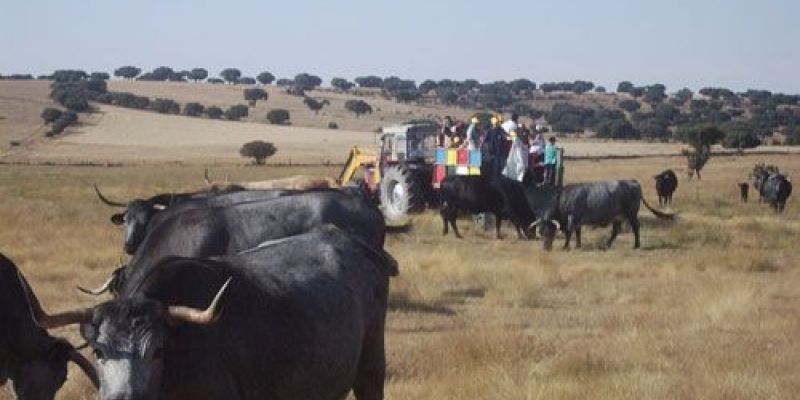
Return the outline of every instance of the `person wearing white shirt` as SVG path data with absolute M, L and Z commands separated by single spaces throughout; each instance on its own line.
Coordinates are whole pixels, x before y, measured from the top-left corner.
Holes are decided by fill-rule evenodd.
M 511 118 L 507 121 L 506 121 L 501 125 L 508 135 L 510 135 L 512 131 L 513 132 L 518 131 L 519 127 L 518 119 L 519 117 L 517 113 L 512 113 Z

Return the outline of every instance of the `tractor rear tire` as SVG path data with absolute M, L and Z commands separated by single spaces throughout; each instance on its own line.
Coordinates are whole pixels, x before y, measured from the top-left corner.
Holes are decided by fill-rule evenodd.
M 395 220 L 400 219 L 411 213 L 415 213 L 423 211 L 426 203 L 424 186 L 426 182 L 420 180 L 421 176 L 414 171 L 401 165 L 394 165 L 386 168 L 383 172 L 380 184 L 380 200 L 386 220 Z

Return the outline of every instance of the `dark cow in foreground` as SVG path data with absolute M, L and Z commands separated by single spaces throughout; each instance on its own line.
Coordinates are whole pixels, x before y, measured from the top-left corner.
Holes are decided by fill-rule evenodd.
M 385 375 L 384 328 L 390 275 L 397 275 L 397 264 L 390 255 L 355 236 L 330 226 L 308 233 L 267 243 L 239 254 L 212 259 L 170 257 L 160 261 L 158 267 L 127 296 L 83 311 L 73 312 L 73 323 L 81 322 L 81 333 L 97 353 L 101 400 L 128 399 L 288 400 L 305 399 L 332 400 L 344 399 L 351 390 L 359 400 L 382 400 Z M 215 313 L 224 304 L 224 311 Z
M 127 267 L 117 270 L 114 277 L 99 289 L 90 292 L 96 295 L 113 288 L 116 295 L 125 291 L 128 279 L 141 279 L 158 260 L 167 256 L 179 256 L 202 257 L 231 254 L 253 247 L 262 242 L 304 233 L 326 224 L 332 224 L 345 231 L 361 237 L 376 248 L 383 248 L 386 229 L 384 220 L 379 210 L 362 196 L 330 189 L 311 191 L 265 200 L 237 203 L 218 207 L 183 204 L 157 215 L 151 223 L 151 228 Z
M 25 279 L 11 260 L 0 254 L 0 386 L 10 380 L 17 398 L 21 400 L 52 400 L 67 378 L 67 365 L 70 360 L 77 364 L 97 387 L 98 383 L 96 374 L 91 363 L 69 344 L 66 340 L 50 336 L 44 328 L 56 322 L 50 316 L 43 312 L 39 303 Z
M 611 235 L 606 244 L 609 248 L 621 230 L 622 221 L 627 220 L 631 227 L 635 237 L 634 248 L 640 248 L 640 225 L 638 214 L 641 203 L 660 219 L 673 219 L 674 215 L 661 212 L 650 206 L 642 196 L 642 191 L 639 182 L 634 180 L 620 180 L 568 185 L 561 190 L 553 191 L 549 198 L 541 198 L 541 192 L 532 187 L 533 193 L 528 193 L 529 203 L 531 198 L 537 198 L 531 205 L 541 217 L 535 224 L 539 224 L 543 239 L 544 249 L 550 250 L 557 230 L 563 230 L 566 236 L 564 247 L 568 249 L 572 233 L 576 234 L 576 246 L 581 247 L 581 225 L 602 226 L 612 225 Z
M 514 225 L 519 238 L 527 238 L 527 228 L 535 219 L 526 203 L 523 187 L 519 182 L 503 177 L 495 179 L 490 179 L 484 176 L 467 176 L 454 175 L 446 177 L 441 183 L 440 190 L 441 207 L 440 212 L 443 223 L 443 235 L 447 235 L 451 225 L 457 238 L 462 238 L 456 223 L 459 212 L 467 212 L 473 214 L 486 212 L 494 215 L 496 226 L 496 235 L 498 239 L 502 238 L 500 230 L 503 218 L 510 219 Z
M 678 179 L 673 170 L 668 169 L 654 177 L 656 184 L 656 190 L 658 195 L 660 207 L 671 206 L 673 193 L 678 188 Z
M 792 192 L 792 184 L 788 177 L 780 173 L 775 167 L 771 168 L 760 164 L 755 166 L 753 173 L 753 185 L 758 191 L 760 196 L 759 201 L 766 201 L 776 213 L 780 213 L 784 210 L 786 201 Z

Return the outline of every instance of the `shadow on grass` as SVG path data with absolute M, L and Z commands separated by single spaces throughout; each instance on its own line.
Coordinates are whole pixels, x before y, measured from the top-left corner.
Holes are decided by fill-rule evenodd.
M 452 316 L 456 315 L 456 312 L 450 308 L 437 304 L 428 304 L 410 299 L 406 294 L 397 294 L 390 297 L 388 307 L 389 311 L 395 311 L 410 312 L 441 315 Z

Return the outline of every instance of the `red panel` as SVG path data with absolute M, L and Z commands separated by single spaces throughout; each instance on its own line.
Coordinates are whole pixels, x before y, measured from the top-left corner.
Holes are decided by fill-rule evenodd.
M 467 165 L 469 162 L 469 150 L 467 149 L 458 149 L 457 154 L 457 164 L 460 165 Z
M 434 169 L 434 183 L 439 183 L 445 178 L 446 174 L 446 166 L 442 165 L 436 165 Z

